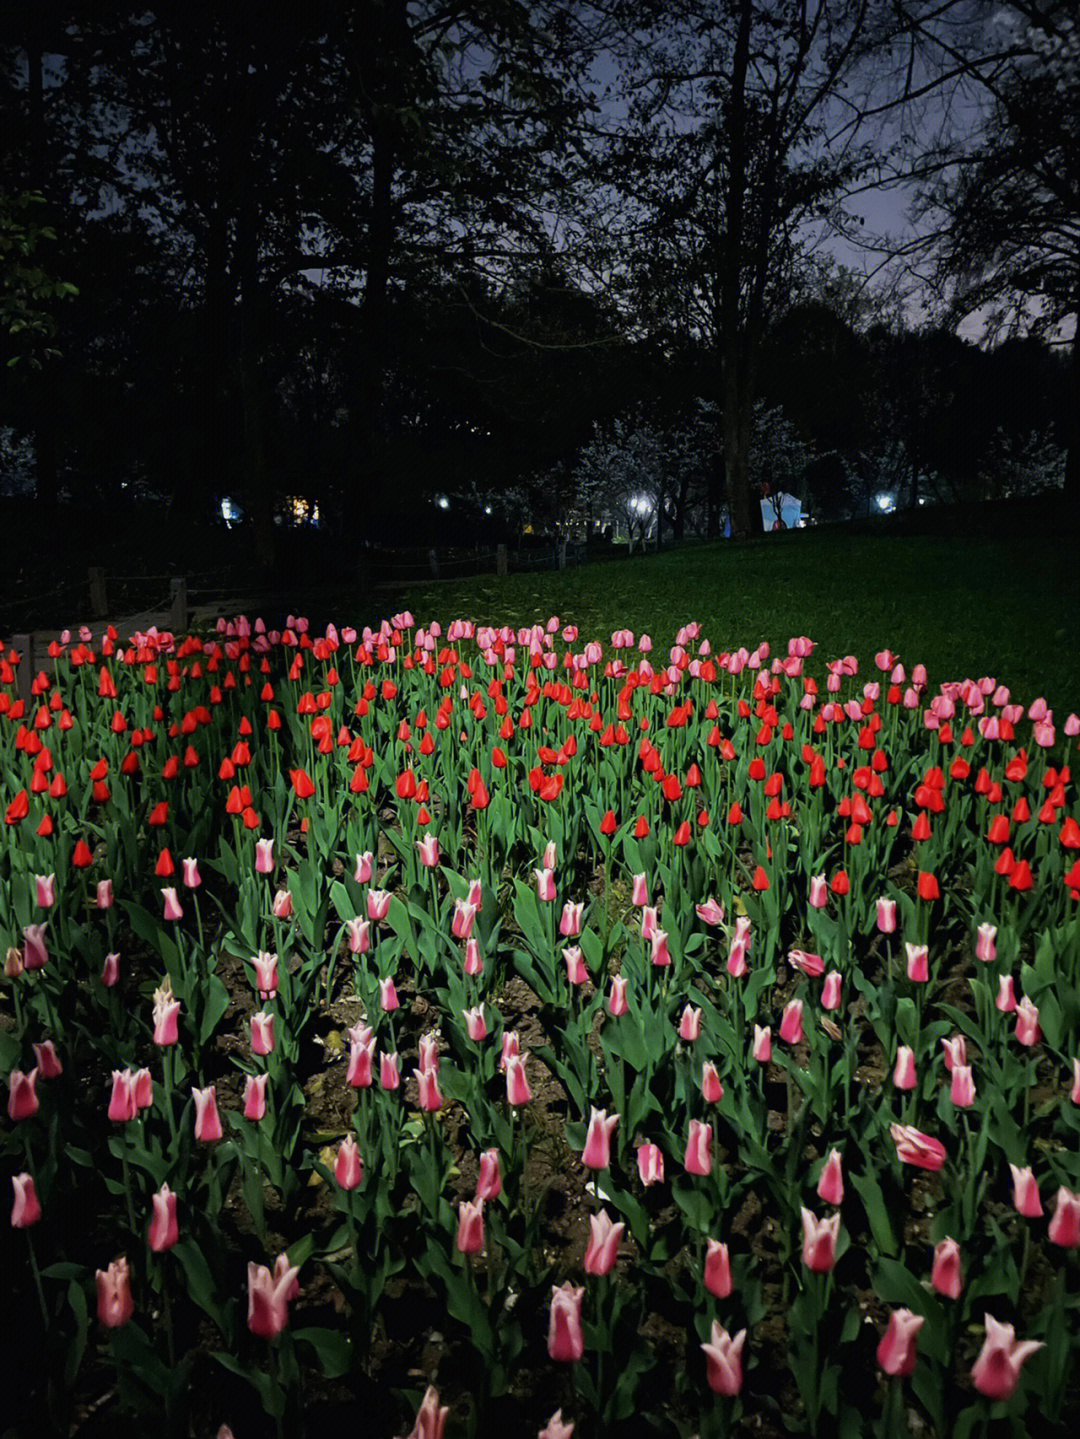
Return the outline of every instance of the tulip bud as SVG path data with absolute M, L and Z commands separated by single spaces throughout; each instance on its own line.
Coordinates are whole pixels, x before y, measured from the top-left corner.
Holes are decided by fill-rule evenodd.
M 1010 1162 L 1009 1166 L 1013 1180 L 1013 1191 L 1014 1205 L 1018 1213 L 1026 1217 L 1042 1217 L 1043 1211 L 1038 1186 L 1030 1166 L 1021 1168 Z
M 36 1066 L 40 1078 L 47 1080 L 59 1077 L 64 1071 L 52 1039 L 40 1043 L 36 1043 L 32 1045 L 36 1061 Z
M 969 1107 L 974 1104 L 976 1092 L 971 1067 L 966 1065 L 955 1065 L 952 1072 L 950 1096 L 951 1102 L 958 1107 Z
M 161 889 L 164 903 L 164 920 L 175 921 L 182 919 L 183 911 L 180 905 L 175 887 L 166 887 Z
M 1017 1388 L 1023 1363 L 1043 1346 L 1041 1342 L 1032 1341 L 1016 1342 L 1014 1326 L 997 1322 L 991 1315 L 985 1314 L 986 1337 L 984 1344 L 971 1371 L 971 1376 L 976 1389 L 992 1400 L 1002 1401 L 1010 1399 Z
M 887 1329 L 879 1344 L 877 1351 L 877 1360 L 882 1369 L 890 1375 L 898 1378 L 909 1377 L 914 1371 L 917 1358 L 917 1336 L 925 1321 L 923 1316 L 916 1315 L 910 1309 L 902 1308 L 891 1312 Z
M 825 908 L 828 903 L 828 883 L 825 875 L 819 875 L 810 878 L 808 903 L 812 908 Z
M 767 1026 L 763 1027 L 755 1024 L 752 1056 L 755 1061 L 762 1064 L 770 1063 L 772 1056 L 772 1042 L 771 1027 Z
M 679 1036 L 684 1042 L 693 1043 L 700 1037 L 702 1018 L 702 1010 L 687 1004 L 682 1012 L 679 1030 Z
M 590 1215 L 590 1238 L 585 1253 L 583 1265 L 586 1273 L 600 1277 L 610 1273 L 616 1262 L 619 1244 L 625 1229 L 625 1223 L 613 1223 L 605 1211 Z
M 783 1041 L 792 1045 L 802 1043 L 805 1037 L 802 1022 L 803 1004 L 801 1000 L 795 999 L 788 1002 L 784 1009 L 779 1034 Z
M 1039 1011 L 1029 997 L 1025 996 L 1017 1003 L 1015 1035 L 1019 1043 L 1027 1047 L 1033 1046 L 1039 1043 L 1042 1037 L 1042 1031 L 1038 1021 Z
M 273 847 L 273 838 L 268 839 L 260 839 L 256 841 L 255 872 L 261 874 L 272 874 L 274 870 Z
M 697 1120 L 691 1120 L 687 1145 L 684 1158 L 684 1167 L 688 1173 L 704 1176 L 710 1175 L 712 1168 L 712 1154 L 713 1132 L 712 1127 Z
M 542 902 L 554 902 L 556 894 L 553 868 L 545 867 L 534 871 L 537 887 L 537 897 Z
M 640 873 L 633 876 L 632 904 L 637 907 L 647 906 L 649 902 L 647 873 Z
M 704 1102 L 714 1104 L 719 1103 L 723 1096 L 724 1089 L 715 1064 L 710 1061 L 705 1061 L 702 1069 L 701 1090 Z
M 185 887 L 193 889 L 199 887 L 201 883 L 201 879 L 196 858 L 184 858 L 182 862 L 183 880 Z
M 842 975 L 837 971 L 833 971 L 826 975 L 823 985 L 821 1000 L 822 1007 L 830 1012 L 840 1008 L 842 1001 Z
M 48 955 L 45 943 L 46 924 L 33 924 L 25 926 L 23 930 L 24 944 L 22 967 L 29 971 L 43 970 L 48 960 Z
M 978 926 L 976 946 L 976 956 L 981 962 L 990 963 L 996 959 L 996 941 L 997 927 L 989 923 L 983 923 Z
M 354 1136 L 350 1134 L 345 1137 L 338 1148 L 334 1168 L 335 1180 L 341 1189 L 349 1191 L 359 1188 L 363 1179 L 363 1167 L 360 1152 Z
M 637 1150 L 637 1158 L 639 1175 L 644 1186 L 648 1186 L 664 1181 L 664 1161 L 662 1152 L 655 1144 L 646 1143 L 639 1146 Z
M 396 1091 L 400 1085 L 399 1059 L 397 1052 L 380 1054 L 380 1087 L 385 1091 Z
M 746 1337 L 746 1329 L 740 1330 L 734 1337 L 730 1336 L 718 1321 L 713 1321 L 711 1333 L 711 1343 L 700 1346 L 707 1357 L 707 1381 L 713 1392 L 726 1397 L 734 1397 L 740 1392 L 743 1381 L 741 1356 Z
M 481 1042 L 487 1037 L 488 1031 L 484 1015 L 483 1004 L 470 1009 L 466 1009 L 463 1013 L 469 1038 L 476 1042 Z
M 525 1071 L 525 1060 L 527 1056 L 523 1054 L 514 1054 L 507 1060 L 506 1069 L 507 1100 L 510 1105 L 516 1107 L 530 1102 L 532 1097 Z
M 211 1085 L 203 1089 L 193 1088 L 192 1093 L 196 1108 L 195 1129 L 195 1139 L 204 1142 L 216 1142 L 224 1136 L 217 1108 L 215 1086 Z
M 255 1334 L 270 1339 L 275 1338 L 288 1325 L 288 1302 L 299 1293 L 297 1268 L 289 1266 L 287 1255 L 281 1254 L 272 1273 L 267 1267 L 248 1263 L 248 1285 L 249 1295 L 248 1328 Z
M 96 905 L 98 909 L 106 910 L 112 907 L 114 902 L 112 879 L 103 879 L 96 884 Z
M 844 1193 L 842 1171 L 842 1158 L 839 1150 L 833 1148 L 829 1154 L 820 1176 L 817 1187 L 817 1194 L 824 1202 L 836 1206 L 842 1205 Z
M 877 899 L 876 908 L 877 927 L 880 933 L 890 934 L 895 932 L 896 926 L 897 903 L 894 899 L 882 897 Z
M 152 1217 L 148 1232 L 148 1245 L 153 1252 L 165 1252 L 176 1244 L 179 1237 L 177 1215 L 177 1197 L 169 1188 L 168 1184 L 163 1184 L 160 1190 L 152 1198 Z
M 1070 1248 L 1080 1248 L 1080 1194 L 1072 1192 L 1061 1186 L 1057 1194 L 1055 1212 L 1050 1221 L 1048 1235 L 1050 1242 L 1061 1247 Z
M 12 1176 L 14 1192 L 14 1200 L 11 1218 L 11 1225 L 16 1228 L 29 1228 L 41 1218 L 42 1211 L 36 1192 L 34 1179 L 28 1172 Z
M 255 1055 L 264 1056 L 273 1052 L 275 1047 L 275 1015 L 271 1012 L 261 1011 L 252 1015 L 250 1023 L 252 1051 Z
M 924 983 L 929 981 L 928 962 L 928 947 L 924 945 L 917 945 L 910 943 L 905 944 L 907 956 L 907 974 L 910 981 L 918 983 Z
M 293 905 L 291 893 L 286 888 L 276 891 L 272 904 L 272 913 L 275 919 L 285 921 L 292 917 L 293 911 Z
M 619 1114 L 607 1115 L 606 1111 L 592 1108 L 585 1145 L 582 1154 L 582 1162 L 585 1166 L 594 1170 L 602 1170 L 609 1167 L 611 1137 L 620 1120 Z
M 434 1112 L 442 1108 L 443 1098 L 438 1086 L 438 1072 L 433 1069 L 413 1070 L 417 1082 L 420 1108 L 427 1112 Z
M 614 1018 L 628 1013 L 628 1003 L 626 997 L 627 979 L 621 975 L 613 976 L 608 1003 L 609 1012 Z
M 99 1319 L 107 1328 L 118 1328 L 128 1323 L 134 1312 L 134 1304 L 131 1293 L 129 1268 L 126 1258 L 122 1256 L 110 1264 L 106 1271 L 96 1270 L 97 1296 L 98 1300 L 97 1313 Z
M 708 1238 L 703 1280 L 706 1289 L 717 1298 L 726 1298 L 732 1293 L 733 1285 L 730 1267 L 729 1254 L 727 1245 L 712 1238 Z
M 39 1071 L 35 1068 L 27 1074 L 17 1070 L 12 1070 L 9 1075 L 9 1096 L 7 1109 L 9 1118 L 16 1122 L 34 1115 L 39 1110 L 39 1101 L 35 1090 Z
M 584 1338 L 582 1324 L 582 1308 L 584 1289 L 575 1287 L 568 1281 L 559 1287 L 553 1287 L 550 1313 L 548 1351 L 552 1359 L 561 1362 L 578 1362 L 584 1353 Z
M 944 1238 L 935 1248 L 931 1279 L 932 1286 L 940 1294 L 955 1301 L 962 1292 L 964 1285 L 960 1251 L 957 1242 L 950 1238 Z
M 477 1200 L 492 1200 L 498 1197 L 502 1190 L 498 1151 L 493 1148 L 483 1152 L 480 1156 L 476 1196 Z
M 50 874 L 46 876 L 35 876 L 36 903 L 39 908 L 46 909 L 52 908 L 56 902 L 56 887 L 55 874 Z
M 806 1207 L 801 1210 L 804 1237 L 802 1255 L 805 1266 L 813 1272 L 829 1272 L 834 1268 L 836 1260 L 836 1246 L 839 1234 L 840 1216 L 837 1212 L 829 1218 L 820 1220 Z
M 462 1254 L 474 1254 L 482 1251 L 484 1244 L 483 1198 L 474 1201 L 462 1201 L 459 1208 L 459 1221 L 456 1239 L 456 1247 Z

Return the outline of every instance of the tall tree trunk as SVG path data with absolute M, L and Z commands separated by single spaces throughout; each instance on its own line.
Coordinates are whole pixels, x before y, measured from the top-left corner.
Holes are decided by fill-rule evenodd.
M 1064 485 L 1064 493 L 1067 500 L 1071 501 L 1071 511 L 1074 515 L 1080 512 L 1080 298 L 1078 298 L 1067 393 L 1071 393 L 1071 404 L 1067 406 L 1066 443 L 1067 450 Z
M 250 194 L 239 209 L 237 256 L 240 286 L 237 359 L 242 423 L 241 438 L 241 466 L 244 496 L 252 517 L 256 558 L 260 567 L 269 570 L 275 562 L 275 542 L 272 491 L 267 473 L 264 434 L 265 415 L 260 368 L 260 357 L 263 329 L 261 321 L 261 296 L 258 272 L 258 215 Z
M 744 435 L 749 431 L 743 415 L 744 403 L 748 403 L 748 375 L 741 293 L 745 238 L 744 226 L 747 179 L 746 84 L 749 66 L 753 0 L 740 0 L 739 21 L 733 55 L 730 97 L 724 117 L 728 132 L 729 166 L 721 272 L 721 418 L 724 446 L 725 483 L 732 538 L 747 538 L 751 532 L 748 457 Z M 710 535 L 718 533 L 718 516 L 713 516 L 714 500 L 710 486 Z
M 45 510 L 54 511 L 58 500 L 58 466 L 56 388 L 53 371 L 54 361 L 43 357 L 41 369 L 28 374 L 28 406 L 30 423 L 34 438 L 35 464 L 35 494 L 38 505 Z M 43 17 L 31 7 L 30 32 L 27 42 L 27 189 L 46 191 L 43 65 L 44 50 Z
M 369 509 L 373 495 L 384 491 L 387 443 L 383 390 L 389 350 L 389 286 L 390 258 L 394 241 L 393 186 L 396 165 L 393 140 L 387 121 L 377 117 L 372 122 L 373 143 L 371 208 L 367 240 L 367 256 L 362 317 L 362 355 L 357 399 L 359 410 L 357 432 L 369 482 L 362 487 L 353 484 L 345 493 L 343 509 L 352 532 L 364 511 Z

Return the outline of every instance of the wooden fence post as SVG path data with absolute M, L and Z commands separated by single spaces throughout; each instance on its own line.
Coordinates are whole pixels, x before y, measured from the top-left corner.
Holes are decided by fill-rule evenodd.
M 557 549 L 557 569 L 564 570 L 567 565 L 567 542 L 564 540 L 559 542 Z
M 108 602 L 105 570 L 100 567 L 90 567 L 88 571 L 91 617 L 97 619 L 108 615 Z
M 180 636 L 186 633 L 188 626 L 188 612 L 187 581 L 185 577 L 171 579 L 170 584 L 170 625 L 174 634 Z
M 16 672 L 16 682 L 17 694 L 28 710 L 32 699 L 31 690 L 34 677 L 35 664 L 34 643 L 33 635 L 29 633 L 12 635 L 11 646 L 20 656 L 20 663 Z

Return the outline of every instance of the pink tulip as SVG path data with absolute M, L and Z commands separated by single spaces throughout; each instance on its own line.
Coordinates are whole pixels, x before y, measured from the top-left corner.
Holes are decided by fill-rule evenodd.
M 553 872 L 556 869 L 558 861 L 557 848 L 555 841 L 548 841 L 545 847 L 544 854 L 542 860 L 542 867 Z
M 262 1000 L 275 999 L 278 989 L 278 957 L 276 953 L 260 951 L 252 960 L 256 973 L 256 987 Z
M 17 1070 L 12 1070 L 9 1075 L 9 1096 L 7 1110 L 10 1119 L 16 1122 L 34 1115 L 39 1110 L 39 1102 L 36 1090 L 39 1069 L 35 1068 L 27 1074 Z
M 482 881 L 478 878 L 474 878 L 470 880 L 469 887 L 466 898 L 466 903 L 473 906 L 478 914 L 482 908 L 483 898 L 483 892 Z
M 666 967 L 671 965 L 671 958 L 668 946 L 668 933 L 656 927 L 653 931 L 649 941 L 651 950 L 650 960 L 653 966 L 660 967 Z
M 520 1053 L 519 1037 L 517 1031 L 512 1030 L 503 1032 L 501 1047 L 500 1061 L 499 1068 L 505 1072 L 511 1060 Z
M 554 902 L 556 895 L 553 867 L 546 867 L 539 869 L 533 869 L 536 882 L 538 899 L 542 902 Z
M 49 958 L 45 943 L 46 924 L 33 924 L 23 927 L 24 944 L 23 967 L 28 971 L 43 970 Z
M 902 1308 L 891 1312 L 887 1329 L 878 1346 L 877 1359 L 880 1366 L 887 1374 L 899 1378 L 907 1377 L 913 1374 L 917 1359 L 917 1340 L 918 1334 L 925 1321 L 924 1317 L 913 1313 L 910 1309 Z
M 112 1072 L 112 1089 L 110 1103 L 108 1109 L 108 1117 L 112 1122 L 125 1123 L 137 1118 L 138 1112 L 134 1083 L 134 1072 L 129 1069 Z
M 35 876 L 36 903 L 39 908 L 46 909 L 52 908 L 56 902 L 56 889 L 55 874 L 50 874 L 46 876 Z
M 573 1439 L 575 1424 L 564 1422 L 562 1418 L 562 1410 L 558 1409 L 552 1416 L 543 1430 L 539 1431 L 537 1439 Z
M 451 923 L 452 934 L 456 938 L 468 940 L 471 936 L 477 912 L 477 906 L 461 899 L 457 899 L 454 903 L 454 910 Z
M 574 986 L 579 986 L 585 984 L 589 977 L 580 946 L 568 946 L 563 953 L 569 983 Z
M 1080 1194 L 1072 1192 L 1062 1186 L 1057 1192 L 1055 1212 L 1050 1221 L 1048 1232 L 1048 1237 L 1052 1243 L 1061 1247 L 1074 1248 L 1080 1247 Z
M 906 942 L 905 947 L 907 955 L 907 976 L 912 982 L 921 983 L 929 982 L 928 962 L 928 947 L 924 945 L 917 945 Z
M 653 1143 L 644 1143 L 637 1148 L 637 1160 L 639 1175 L 644 1186 L 648 1187 L 653 1184 L 663 1182 L 664 1178 L 664 1161 L 662 1151 Z
M 477 976 L 483 972 L 483 962 L 478 942 L 475 938 L 466 939 L 464 970 L 465 974 L 471 976 Z
M 399 1058 L 397 1052 L 380 1054 L 380 1086 L 385 1091 L 396 1091 L 400 1086 Z
M 621 975 L 613 976 L 608 1003 L 609 1012 L 614 1018 L 628 1013 L 628 1002 L 626 997 L 627 979 Z
M 654 933 L 658 926 L 658 907 L 647 905 L 642 908 L 641 929 L 641 937 L 644 942 L 650 942 Z
M 971 1371 L 971 1376 L 977 1390 L 992 1400 L 1004 1401 L 1012 1397 L 1018 1385 L 1022 1364 L 1043 1346 L 1041 1342 L 1031 1341 L 1017 1342 L 1013 1325 L 1000 1323 L 987 1313 L 984 1318 L 987 1337 Z
M 964 1282 L 959 1245 L 952 1238 L 944 1238 L 935 1248 L 931 1279 L 932 1287 L 943 1296 L 955 1300 L 963 1292 Z
M 727 1298 L 732 1292 L 733 1284 L 730 1267 L 728 1245 L 710 1237 L 707 1242 L 707 1250 L 705 1259 L 703 1280 L 706 1290 L 719 1299 Z
M 1019 1043 L 1027 1047 L 1037 1045 L 1042 1038 L 1042 1032 L 1038 1021 L 1039 1011 L 1029 997 L 1025 996 L 1017 1003 L 1015 1035 Z
M 931 1171 L 940 1170 L 945 1162 L 946 1152 L 941 1142 L 913 1127 L 894 1123 L 889 1129 L 897 1148 L 898 1156 L 902 1162 L 911 1164 Z
M 648 879 L 647 874 L 642 873 L 633 875 L 632 904 L 636 907 L 647 906 L 649 902 L 648 887 Z
M 951 1038 L 943 1037 L 941 1042 L 944 1050 L 944 1060 L 946 1071 L 951 1073 L 957 1065 L 962 1066 L 967 1063 L 966 1050 L 966 1042 L 963 1035 L 958 1035 Z
M 836 1246 L 839 1234 L 840 1216 L 838 1212 L 826 1219 L 818 1219 L 808 1208 L 802 1207 L 803 1241 L 802 1259 L 806 1267 L 813 1272 L 823 1273 L 833 1270 L 836 1260 Z
M 135 1073 L 132 1083 L 137 1111 L 153 1106 L 153 1083 L 149 1068 L 142 1068 Z
M 983 923 L 978 926 L 976 946 L 976 956 L 981 962 L 990 963 L 996 959 L 996 943 L 997 927 L 989 923 Z
M 700 1346 L 707 1357 L 707 1381 L 712 1392 L 727 1397 L 734 1397 L 740 1392 L 743 1380 L 741 1357 L 746 1337 L 746 1329 L 741 1330 L 732 1338 L 718 1321 L 713 1321 L 710 1343 Z
M 29 1228 L 41 1218 L 42 1211 L 36 1192 L 34 1178 L 26 1172 L 12 1176 L 14 1195 L 11 1223 L 14 1228 Z
M 419 1067 L 437 1072 L 440 1067 L 440 1058 L 438 1048 L 438 1034 L 433 1031 L 421 1036 L 418 1043 Z
M 379 979 L 380 999 L 380 1004 L 382 1011 L 387 1013 L 395 1011 L 400 1007 L 394 980 L 392 976 Z
M 701 1036 L 702 1010 L 687 1004 L 682 1012 L 679 1029 L 679 1036 L 684 1042 L 693 1043 Z
M 372 878 L 374 867 L 374 856 L 371 851 L 356 854 L 356 866 L 354 874 L 354 881 L 359 884 L 368 884 Z
M 950 1095 L 951 1102 L 958 1107 L 970 1107 L 974 1104 L 976 1093 L 971 1067 L 966 1065 L 955 1065 L 952 1072 Z
M 831 971 L 825 978 L 822 989 L 821 1002 L 823 1008 L 828 1011 L 834 1011 L 840 1008 L 842 1001 L 842 975 L 837 971 Z
M 173 995 L 168 976 L 164 985 L 154 993 L 153 1017 L 154 1021 L 153 1042 L 160 1047 L 168 1047 L 178 1042 L 178 1020 L 181 1006 L 179 1001 Z
M 712 1157 L 713 1131 L 711 1126 L 697 1120 L 691 1120 L 684 1160 L 684 1167 L 688 1173 L 704 1176 L 710 1175 L 712 1168 Z
M 96 908 L 103 910 L 111 908 L 114 902 L 112 879 L 105 879 L 98 882 L 96 888 Z
M 389 909 L 392 896 L 390 892 L 372 888 L 367 891 L 366 900 L 367 914 L 370 921 L 380 923 L 386 919 Z
M 795 999 L 788 1002 L 784 1009 L 779 1034 L 782 1041 L 795 1046 L 803 1041 L 805 1037 L 802 1021 L 803 1005 L 801 1000 Z
M 1073 1085 L 1070 1094 L 1070 1100 L 1073 1104 L 1080 1105 L 1080 1057 L 1074 1057 L 1073 1062 Z
M 734 978 L 740 978 L 746 974 L 748 968 L 747 961 L 747 950 L 745 941 L 734 939 L 730 945 L 726 965 L 728 973 Z
M 201 886 L 201 878 L 198 868 L 197 858 L 187 857 L 182 859 L 182 874 L 184 886 L 191 889 Z
M 590 1238 L 584 1256 L 583 1267 L 587 1274 L 600 1277 L 608 1275 L 616 1263 L 619 1245 L 625 1229 L 624 1222 L 613 1223 L 605 1211 L 590 1215 Z
M 204 1142 L 216 1142 L 224 1136 L 217 1107 L 215 1086 L 211 1085 L 202 1089 L 193 1087 L 192 1094 L 196 1106 L 195 1135 L 196 1140 Z
M 255 872 L 261 874 L 272 874 L 274 869 L 273 848 L 273 838 L 256 840 Z
M 463 1201 L 459 1207 L 459 1221 L 456 1239 L 456 1247 L 462 1254 L 473 1254 L 481 1252 L 484 1246 L 483 1198 L 478 1198 L 475 1202 Z
M 272 902 L 271 911 L 274 918 L 283 921 L 290 919 L 293 914 L 293 904 L 291 894 L 286 888 L 276 892 Z
M 52 1039 L 39 1043 L 33 1043 L 32 1048 L 37 1062 L 36 1067 L 41 1079 L 49 1080 L 60 1076 L 63 1072 L 63 1068 Z
M 820 977 L 824 972 L 824 962 L 819 955 L 809 953 L 800 949 L 792 949 L 788 954 L 788 961 L 791 966 L 811 978 Z
M 369 952 L 371 948 L 370 928 L 371 922 L 360 917 L 355 917 L 345 922 L 349 952 L 356 954 L 363 954 Z
M 275 1015 L 271 1012 L 261 1011 L 252 1015 L 250 1023 L 252 1052 L 256 1055 L 263 1056 L 272 1053 L 275 1047 Z
M 610 1166 L 610 1153 L 611 1137 L 620 1120 L 618 1113 L 608 1116 L 606 1111 L 592 1108 L 585 1145 L 582 1154 L 582 1162 L 585 1166 L 594 1170 L 603 1170 Z
M 367 1088 L 371 1086 L 375 1039 L 370 1027 L 359 1023 L 347 1031 L 350 1042 L 350 1054 L 345 1083 L 354 1088 Z
M 842 1157 L 838 1149 L 833 1148 L 829 1154 L 820 1176 L 817 1187 L 817 1194 L 824 1202 L 839 1207 L 843 1203 L 844 1191 L 842 1172 Z
M 999 977 L 999 990 L 994 1003 L 1001 1013 L 1011 1013 L 1016 1011 L 1017 1007 L 1013 977 L 1010 973 Z
M 763 1027 L 755 1024 L 754 1029 L 754 1038 L 752 1052 L 753 1059 L 760 1064 L 766 1064 L 770 1062 L 772 1057 L 772 1040 L 771 1027 L 767 1026 Z
M 425 1393 L 414 1427 L 408 1436 L 403 1436 L 403 1439 L 443 1439 L 449 1409 L 445 1406 L 440 1407 L 438 1394 L 434 1386 L 429 1386 Z
M 725 911 L 722 905 L 714 898 L 708 898 L 704 904 L 696 905 L 695 909 L 698 916 L 703 922 L 711 926 L 718 926 L 723 923 Z
M 1009 1166 L 1013 1180 L 1013 1189 L 1014 1205 L 1018 1213 L 1028 1218 L 1041 1217 L 1043 1212 L 1038 1186 L 1030 1166 L 1021 1168 L 1010 1162 Z
M 584 906 L 583 902 L 575 904 L 569 901 L 565 903 L 559 926 L 559 932 L 564 937 L 575 937 L 581 933 Z
M 437 837 L 428 832 L 423 838 L 414 842 L 418 850 L 421 867 L 436 868 L 440 863 L 440 851 Z
M 828 903 L 829 894 L 827 877 L 823 875 L 811 877 L 809 884 L 809 891 L 808 902 L 811 907 L 818 908 L 825 908 Z
M 702 1096 L 706 1103 L 717 1104 L 723 1099 L 724 1089 L 715 1064 L 709 1060 L 703 1064 L 701 1082 L 701 1088 Z
M 262 1121 L 266 1113 L 266 1092 L 269 1075 L 265 1073 L 258 1075 L 249 1075 L 245 1082 L 243 1115 L 247 1120 L 257 1123 Z
M 338 1148 L 335 1160 L 334 1171 L 335 1181 L 342 1190 L 351 1191 L 359 1187 L 363 1179 L 363 1167 L 361 1155 L 354 1136 L 350 1134 L 344 1138 Z
M 153 1252 L 164 1252 L 172 1248 L 178 1241 L 179 1236 L 177 1214 L 177 1196 L 172 1192 L 167 1184 L 163 1184 L 160 1190 L 152 1196 L 152 1216 L 148 1231 L 148 1245 Z
M 120 975 L 120 953 L 108 953 L 105 958 L 100 978 L 101 985 L 106 988 L 113 988 L 119 983 Z
M 164 903 L 164 919 L 170 921 L 180 920 L 183 916 L 183 911 L 178 899 L 176 887 L 163 887 L 161 891 Z
M 119 1328 L 128 1323 L 134 1312 L 134 1304 L 131 1293 L 129 1268 L 126 1257 L 122 1256 L 111 1263 L 106 1271 L 96 1270 L 97 1300 L 97 1315 L 101 1323 L 109 1328 Z
M 582 1308 L 584 1289 L 575 1287 L 568 1281 L 559 1287 L 553 1287 L 550 1314 L 548 1344 L 549 1357 L 560 1362 L 578 1362 L 584 1353 L 584 1338 L 582 1324 Z
M 440 1109 L 443 1103 L 443 1097 L 438 1086 L 438 1072 L 433 1069 L 422 1069 L 412 1071 L 418 1083 L 419 1102 L 420 1108 L 427 1112 L 434 1112 Z
M 502 1190 L 498 1151 L 493 1148 L 483 1152 L 480 1156 L 476 1194 L 477 1199 L 492 1200 L 498 1197 Z
M 895 900 L 887 897 L 879 897 L 876 903 L 876 921 L 879 932 L 886 934 L 894 933 L 897 926 L 897 905 Z
M 289 1266 L 287 1256 L 283 1254 L 279 1258 L 272 1273 L 267 1267 L 248 1263 L 248 1326 L 251 1332 L 268 1339 L 276 1338 L 288 1325 L 288 1302 L 299 1292 L 297 1283 L 298 1269 Z

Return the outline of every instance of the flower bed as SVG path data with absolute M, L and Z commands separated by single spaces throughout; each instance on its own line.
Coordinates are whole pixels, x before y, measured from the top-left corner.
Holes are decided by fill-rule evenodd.
M 604 647 L 554 620 L 522 631 L 415 623 L 405 613 L 373 632 L 222 622 L 214 636 L 66 637 L 24 701 L 16 699 L 17 657 L 0 660 L 0 742 L 5 763 L 0 935 L 7 953 L 0 1066 L 10 1082 L 4 1150 L 13 1179 L 13 1240 L 33 1406 L 59 1428 L 239 1434 L 364 1411 L 366 1432 L 606 1434 L 760 1434 L 1045 1433 L 1080 1416 L 1071 1364 L 1080 1294 L 1080 829 L 1067 753 L 1080 721 L 1018 704 L 992 678 L 937 686 L 885 650 L 866 676 L 851 655 L 817 667 L 810 640 L 717 656 L 692 624 L 664 657 L 625 630 Z

